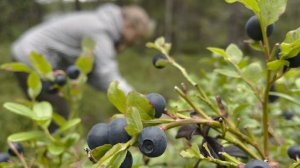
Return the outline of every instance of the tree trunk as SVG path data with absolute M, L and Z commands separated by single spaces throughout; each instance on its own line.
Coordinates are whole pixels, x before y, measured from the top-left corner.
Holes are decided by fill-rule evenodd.
M 81 5 L 79 0 L 75 0 L 75 9 L 76 11 L 80 11 L 81 9 Z

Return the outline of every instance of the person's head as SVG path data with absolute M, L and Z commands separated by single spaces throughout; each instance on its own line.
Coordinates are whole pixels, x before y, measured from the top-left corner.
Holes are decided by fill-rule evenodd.
M 123 30 L 122 34 L 123 38 L 123 43 L 127 46 L 131 45 L 135 43 L 146 36 L 149 30 L 149 18 L 147 14 L 141 7 L 133 5 L 129 6 L 126 6 L 122 7 L 123 23 Z

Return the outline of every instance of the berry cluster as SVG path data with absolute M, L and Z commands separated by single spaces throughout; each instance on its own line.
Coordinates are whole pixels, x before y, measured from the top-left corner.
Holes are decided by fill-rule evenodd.
M 130 135 L 126 132 L 125 128 L 127 124 L 126 120 L 122 118 L 119 118 L 114 120 L 109 124 L 103 123 L 99 123 L 93 126 L 91 130 L 89 132 L 87 136 L 87 143 L 90 149 L 93 149 L 99 146 L 106 145 L 104 144 L 109 144 L 113 145 L 119 143 L 125 143 L 131 139 Z M 127 168 L 131 167 L 132 163 L 132 156 L 130 152 L 128 150 L 126 157 L 121 166 L 121 168 Z
M 42 81 L 42 91 L 49 94 L 56 94 L 59 92 L 59 88 L 64 86 L 67 82 L 67 77 L 68 77 L 73 80 L 77 79 L 78 78 L 80 74 L 80 70 L 77 66 L 73 65 L 72 65 L 68 67 L 65 72 L 60 70 L 54 71 L 54 79 L 53 81 L 49 80 L 46 80 Z
M 250 17 L 246 24 L 245 28 L 246 30 L 247 35 L 252 39 L 256 41 L 262 41 L 263 39 L 262 31 L 261 30 L 261 26 L 257 17 L 258 16 L 253 16 L 251 17 Z M 297 54 L 297 55 L 290 58 L 286 59 L 289 63 L 289 68 L 298 68 L 300 65 L 300 53 Z M 273 32 L 274 28 L 274 24 L 270 24 L 272 25 L 268 25 L 267 28 L 266 33 L 267 31 L 267 37 L 269 37 Z M 280 49 L 276 52 L 275 56 L 278 60 L 281 51 Z
M 118 143 L 124 143 L 128 142 L 132 137 L 126 132 L 125 127 L 128 125 L 126 120 L 123 118 L 119 118 L 114 120 L 109 124 L 103 123 L 99 123 L 93 126 L 88 133 L 87 138 L 87 143 L 90 149 L 95 149 L 95 148 L 103 145 L 108 144 L 114 145 Z M 145 156 L 152 157 L 157 157 L 163 154 L 166 149 L 167 145 L 167 141 L 166 136 L 164 132 L 160 127 L 156 126 L 149 127 L 145 127 L 138 136 L 137 143 L 138 141 L 138 146 L 140 150 Z M 146 96 L 149 102 L 153 107 L 155 111 L 155 118 L 160 118 L 165 111 L 166 102 L 163 96 L 157 93 L 151 93 Z M 130 168 L 132 165 L 132 157 L 130 152 L 128 151 L 124 161 L 123 162 L 120 168 Z
M 17 154 L 12 150 L 14 149 L 10 148 L 8 149 L 8 153 L 0 153 L 0 163 L 3 162 L 7 162 L 9 161 L 9 157 L 12 156 L 17 156 Z M 17 151 L 19 154 L 23 154 L 24 153 L 24 149 L 22 145 L 19 143 L 15 143 L 11 144 L 15 146 L 14 147 Z
M 87 138 L 87 142 L 90 149 L 93 149 L 99 146 L 101 146 L 107 144 L 111 144 L 113 145 L 119 143 L 126 143 L 131 138 L 127 133 L 125 129 L 127 125 L 126 119 L 120 118 L 118 119 L 113 120 L 111 124 L 101 123 L 99 123 L 93 126 L 89 132 Z

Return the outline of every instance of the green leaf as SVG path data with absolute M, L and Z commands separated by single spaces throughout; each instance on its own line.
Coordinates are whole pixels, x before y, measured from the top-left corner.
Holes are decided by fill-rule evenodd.
M 264 22 L 266 26 L 275 23 L 284 12 L 286 7 L 287 1 L 288 0 L 258 0 L 257 2 L 259 6 L 260 10 L 260 12 L 254 12 L 258 15 L 263 19 L 263 24 Z
M 9 63 L 3 64 L 1 65 L 1 69 L 3 69 L 7 71 L 18 72 L 23 72 L 30 73 L 31 71 L 31 69 L 26 65 L 22 63 L 16 62 L 12 62 L 14 63 Z
M 147 49 L 148 48 L 158 49 L 157 48 L 155 44 L 151 42 L 147 42 L 146 45 Z
M 300 105 L 299 100 L 298 102 L 297 98 L 295 98 L 286 94 L 282 93 L 274 92 L 270 92 L 270 95 L 277 96 L 287 100 L 294 103 L 298 105 Z
M 107 144 L 97 147 L 91 151 L 92 156 L 97 160 L 101 159 L 105 154 L 106 152 L 112 148 L 112 145 L 110 144 Z
M 42 89 L 42 85 L 39 77 L 35 72 L 31 72 L 33 73 L 30 73 L 27 79 L 28 93 L 31 98 L 32 99 L 34 100 L 40 93 Z
M 263 71 L 261 65 L 257 62 L 253 62 L 255 63 L 252 63 L 246 67 L 242 69 L 242 76 L 248 80 L 254 83 L 257 83 L 261 78 Z
M 126 95 L 123 90 L 121 90 L 118 86 L 119 83 L 116 81 L 115 81 L 111 83 L 108 89 L 108 93 L 107 93 L 109 101 L 117 108 L 120 112 L 125 114 L 126 112 Z
M 51 154 L 56 156 L 61 154 L 63 153 L 65 148 L 63 144 L 59 143 L 58 143 L 53 142 L 48 145 L 48 150 Z
M 107 166 L 109 165 L 111 160 L 119 153 L 127 149 L 129 144 L 127 143 L 119 143 L 115 145 L 110 149 L 110 150 L 105 153 L 105 155 L 92 167 L 98 168 L 102 166 Z
M 64 137 L 63 141 L 65 148 L 68 148 L 72 146 L 77 142 L 80 140 L 80 135 L 77 133 L 70 133 L 72 134 L 67 134 L 66 137 Z
M 76 65 L 80 70 L 82 72 L 87 75 L 88 74 L 90 73 L 93 67 L 93 61 L 94 63 L 93 55 L 89 55 L 85 54 L 87 55 L 82 55 L 77 59 L 75 65 L 76 63 Z
M 300 26 L 298 29 L 288 32 L 286 36 L 284 41 L 281 44 L 281 49 L 280 58 L 287 59 L 285 58 L 290 58 L 296 56 L 300 51 Z
M 85 50 L 94 50 L 95 46 L 95 42 L 90 38 L 85 37 L 82 41 L 81 44 L 81 45 L 84 51 Z
M 53 121 L 59 125 L 60 127 L 66 123 L 66 120 L 63 118 L 64 117 L 59 114 L 54 112 L 53 111 L 52 117 Z
M 240 122 L 239 127 L 244 129 L 245 128 L 258 128 L 260 125 L 261 124 L 257 121 L 253 119 L 246 117 L 242 117 L 241 119 L 240 117 Z
M 140 114 L 137 108 L 133 107 L 132 107 L 128 109 L 128 111 L 126 119 L 128 124 L 126 128 L 125 128 L 128 134 L 132 136 L 134 136 L 138 134 L 142 131 L 143 127 L 142 121 L 140 115 Z
M 241 3 L 247 8 L 251 10 L 260 18 L 262 18 L 262 22 L 265 24 L 265 28 L 268 25 L 272 24 L 278 20 L 281 14 L 282 15 L 284 12 L 286 7 L 287 1 L 288 0 L 224 0 L 228 3 L 240 2 Z
M 248 43 L 250 47 L 254 50 L 262 52 L 263 50 L 260 44 L 260 41 L 248 40 L 245 42 Z
M 164 37 L 160 37 L 156 39 L 154 43 L 157 47 L 162 47 L 165 43 L 165 38 Z
M 135 107 L 139 113 L 142 120 L 148 120 L 153 119 L 155 114 L 154 109 L 153 107 L 145 96 L 145 95 L 139 93 L 135 91 L 131 91 L 128 95 L 126 105 L 127 103 L 127 108 L 131 107 Z
M 171 63 L 166 59 L 159 59 L 155 62 L 155 66 L 158 67 L 164 67 L 168 64 Z
M 168 55 L 171 49 L 172 45 L 171 43 L 165 43 L 163 46 L 163 47 L 167 54 L 168 52 Z
M 79 118 L 75 118 L 73 119 L 72 119 L 63 124 L 58 130 L 57 133 L 61 133 L 66 131 L 67 130 L 72 128 L 79 124 L 81 121 L 81 119 Z
M 45 137 L 45 134 L 43 132 L 39 131 L 30 131 L 28 132 L 23 132 L 15 133 L 11 135 L 8 137 L 8 141 L 14 142 L 18 142 L 32 140 L 39 140 L 44 137 Z
M 52 68 L 51 66 L 47 61 L 44 56 L 39 53 L 35 52 L 31 52 L 30 56 L 30 60 L 33 67 L 39 74 L 46 78 L 52 79 L 53 81 L 54 77 L 52 72 Z
M 224 49 L 212 47 L 208 47 L 207 49 L 213 53 L 220 56 L 224 57 L 224 59 L 227 59 L 228 57 Z
M 268 62 L 267 65 L 268 69 L 273 71 L 277 71 L 278 70 L 284 66 L 288 66 L 289 64 L 289 62 L 285 60 L 273 60 L 275 61 Z
M 9 103 L 5 103 L 3 106 L 11 112 L 13 112 L 19 115 L 21 115 L 27 117 L 31 119 L 34 119 L 35 117 L 35 116 L 32 110 L 29 108 L 21 104 L 13 103 L 7 102 Z
M 251 10 L 255 13 L 259 13 L 260 9 L 258 4 L 257 1 L 258 0 L 224 0 L 228 3 L 231 3 L 238 2 L 242 3 L 245 7 Z
M 227 54 L 229 59 L 232 63 L 237 64 L 242 60 L 243 55 L 242 51 L 238 48 L 238 46 L 234 44 L 230 44 L 226 49 L 226 54 Z
M 191 148 L 187 149 L 188 150 L 181 151 L 180 155 L 185 158 L 194 158 L 201 159 L 203 157 L 200 152 L 199 148 L 197 144 L 193 144 Z
M 124 160 L 126 156 L 127 152 L 127 150 L 122 151 L 120 152 L 111 159 L 109 167 L 112 168 L 116 168 L 120 167 Z
M 44 102 L 39 102 L 34 104 L 33 107 L 33 111 L 35 115 L 34 119 L 38 121 L 51 120 L 53 111 L 51 104 L 49 102 L 43 101 Z
M 214 72 L 221 74 L 226 76 L 235 78 L 239 78 L 240 76 L 236 71 L 228 69 L 215 69 Z

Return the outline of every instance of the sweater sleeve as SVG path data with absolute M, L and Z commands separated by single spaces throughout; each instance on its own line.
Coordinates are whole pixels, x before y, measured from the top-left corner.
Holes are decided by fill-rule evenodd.
M 100 35 L 94 36 L 93 39 L 96 45 L 94 51 L 94 65 L 93 70 L 90 76 L 89 77 L 89 81 L 95 88 L 103 91 L 107 91 L 108 88 L 110 83 L 114 81 L 118 81 L 119 82 L 119 86 L 121 89 L 127 93 L 133 89 L 126 81 L 126 80 L 121 77 L 119 70 L 118 65 L 115 59 L 116 55 L 116 52 L 113 41 L 110 39 L 108 35 L 102 34 Z

